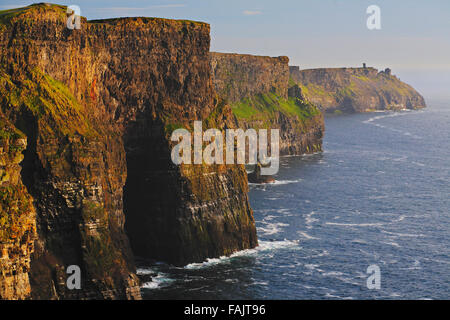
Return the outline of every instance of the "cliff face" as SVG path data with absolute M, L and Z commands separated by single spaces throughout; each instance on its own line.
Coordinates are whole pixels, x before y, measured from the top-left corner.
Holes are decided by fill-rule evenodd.
M 209 25 L 203 23 L 149 18 L 127 18 L 87 22 L 83 17 L 80 30 L 67 30 L 65 7 L 52 5 L 34 5 L 24 9 L 2 12 L 0 18 L 1 66 L 2 72 L 1 109 L 6 118 L 28 138 L 21 178 L 34 202 L 38 235 L 31 263 L 30 281 L 32 298 L 140 298 L 131 249 L 139 256 L 181 264 L 226 254 L 257 245 L 253 215 L 248 203 L 245 169 L 238 166 L 176 166 L 171 163 L 169 136 L 172 128 L 205 119 L 205 125 L 211 124 L 211 118 L 227 118 L 227 110 L 215 104 L 208 57 L 209 45 Z M 65 286 L 65 268 L 72 263 L 82 268 L 82 290 L 68 290 Z
M 239 127 L 244 128 L 263 128 L 280 129 L 280 155 L 309 153 L 321 150 L 324 131 L 323 116 L 317 108 L 305 100 L 298 86 L 290 81 L 289 74 L 288 57 L 269 57 L 234 54 L 218 53 L 212 52 L 211 57 L 211 66 L 214 77 L 214 83 L 219 97 L 230 103 Z
M 284 98 L 287 98 L 287 89 L 289 77 L 288 57 L 284 56 L 278 57 L 257 56 L 241 54 L 211 52 L 211 66 L 214 77 L 214 83 L 217 94 L 222 97 L 226 97 L 229 103 L 233 103 L 238 102 L 243 99 L 262 93 L 269 92 L 273 92 Z
M 0 299 L 24 299 L 29 297 L 31 290 L 29 282 L 30 261 L 36 235 L 35 211 L 32 203 L 32 199 L 21 180 L 20 174 L 21 168 L 19 164 L 23 159 L 22 151 L 27 147 L 26 135 L 16 129 L 8 120 L 1 116 L 0 121 Z
M 414 89 L 391 74 L 390 68 L 380 72 L 373 68 L 332 68 L 301 70 L 297 67 L 290 67 L 290 74 L 293 81 L 297 83 L 305 97 L 326 112 L 333 112 L 337 110 L 345 112 L 364 112 L 380 110 L 418 109 L 426 106 L 423 97 Z

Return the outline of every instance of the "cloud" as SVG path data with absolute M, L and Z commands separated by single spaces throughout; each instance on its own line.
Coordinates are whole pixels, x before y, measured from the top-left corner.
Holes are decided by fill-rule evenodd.
M 245 10 L 244 12 L 243 10 L 243 14 L 248 16 L 255 15 L 261 15 L 262 13 L 262 11 L 255 11 Z

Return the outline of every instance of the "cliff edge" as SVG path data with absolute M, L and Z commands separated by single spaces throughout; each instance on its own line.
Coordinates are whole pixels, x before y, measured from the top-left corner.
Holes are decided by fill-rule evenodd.
M 368 112 L 378 110 L 388 110 L 417 109 L 426 107 L 424 99 L 416 90 L 393 75 L 389 68 L 382 71 L 370 67 L 354 68 L 324 68 L 300 70 L 298 66 L 290 66 L 290 77 L 301 89 L 302 94 L 310 101 L 317 105 L 320 109 L 326 112 Z

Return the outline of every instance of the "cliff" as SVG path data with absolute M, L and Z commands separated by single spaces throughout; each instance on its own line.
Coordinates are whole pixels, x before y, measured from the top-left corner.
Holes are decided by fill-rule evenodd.
M 231 115 L 229 109 L 215 103 L 209 63 L 209 25 L 199 22 L 150 18 L 129 18 L 89 21 L 82 18 L 80 31 L 66 29 L 66 6 L 39 4 L 0 12 L 0 71 L 0 111 L 14 130 L 20 130 L 28 141 L 17 186 L 24 184 L 23 197 L 32 197 L 36 216 L 37 233 L 29 224 L 29 238 L 35 236 L 34 251 L 31 255 L 31 269 L 22 268 L 24 287 L 21 294 L 5 295 L 1 298 L 28 298 L 27 285 L 31 287 L 31 298 L 90 298 L 139 299 L 140 295 L 132 251 L 139 256 L 180 265 L 223 255 L 257 245 L 253 214 L 248 202 L 245 169 L 241 166 L 173 165 L 170 158 L 170 132 L 178 126 L 189 127 L 194 120 L 204 120 L 205 126 L 217 125 L 216 119 L 226 120 Z M 67 265 L 80 265 L 82 272 L 82 290 L 68 290 L 65 285 Z M 29 250 L 23 250 L 24 257 L 11 257 L 8 263 L 27 265 L 33 247 L 29 244 Z M 22 209 L 22 215 L 33 220 L 33 209 Z M 1 241 L 2 247 L 15 242 L 10 236 Z M 8 286 L 0 276 L 0 288 Z M 10 216 L 7 210 L 2 209 L 1 216 Z M 26 285 L 26 272 L 31 280 Z
M 21 180 L 20 174 L 21 168 L 19 164 L 23 161 L 22 151 L 27 147 L 27 141 L 25 135 L 14 127 L 6 118 L 0 115 L 0 298 L 9 299 L 15 298 L 24 299 L 30 295 L 31 290 L 29 280 L 30 262 L 31 254 L 34 248 L 34 242 L 36 235 L 35 211 L 32 203 L 32 199 Z
M 392 75 L 390 69 L 385 69 L 383 72 L 371 67 L 363 68 L 328 68 L 301 70 L 293 65 L 290 69 L 291 80 L 298 84 L 301 89 L 302 94 L 310 101 L 317 105 L 322 110 L 329 112 L 367 112 L 377 110 L 385 110 L 418 109 L 426 106 L 424 99 L 416 90 L 407 84 L 399 80 L 396 76 Z
M 216 90 L 219 97 L 231 105 L 233 113 L 237 120 L 238 126 L 242 128 L 261 128 L 280 129 L 280 154 L 287 155 L 310 153 L 321 150 L 324 131 L 323 115 L 316 107 L 304 99 L 297 85 L 289 81 L 289 59 L 285 57 L 273 57 L 220 53 L 211 52 L 211 64 Z

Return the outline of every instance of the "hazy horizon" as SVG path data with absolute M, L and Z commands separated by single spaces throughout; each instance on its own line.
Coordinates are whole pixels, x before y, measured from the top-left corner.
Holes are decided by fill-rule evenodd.
M 270 56 L 289 56 L 290 65 L 297 65 L 302 69 L 332 67 L 359 67 L 363 63 L 381 70 L 388 67 L 402 80 L 414 87 L 426 97 L 450 98 L 450 1 L 442 0 L 424 1 L 350 0 L 323 0 L 319 1 L 281 0 L 276 2 L 267 0 L 228 1 L 208 0 L 160 0 L 144 1 L 140 0 L 120 1 L 55 1 L 54 3 L 80 6 L 82 15 L 90 19 L 95 19 L 130 16 L 146 16 L 204 21 L 211 24 L 211 51 L 230 52 Z M 381 30 L 369 30 L 366 26 L 367 17 L 366 8 L 373 3 L 381 8 Z M 13 1 L 5 0 L 0 9 L 5 9 L 30 5 L 31 1 Z

